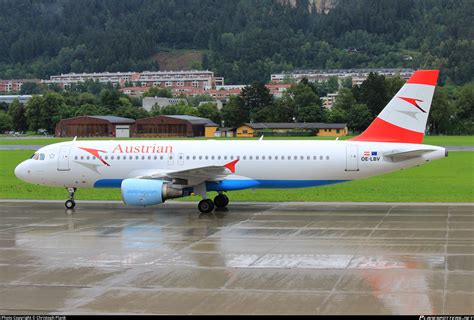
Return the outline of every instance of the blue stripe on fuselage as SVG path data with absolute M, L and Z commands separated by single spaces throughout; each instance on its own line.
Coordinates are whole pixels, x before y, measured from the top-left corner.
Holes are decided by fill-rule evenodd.
M 124 179 L 100 179 L 102 180 L 97 180 L 94 184 L 94 188 L 121 188 L 121 184 L 123 180 Z
M 299 188 L 321 186 L 350 181 L 351 180 L 224 180 L 219 182 L 210 181 L 206 182 L 207 190 L 210 191 L 230 191 L 247 189 L 252 188 L 266 188 L 270 189 L 277 188 Z M 121 188 L 122 179 L 103 179 L 95 182 L 94 187 L 97 188 Z

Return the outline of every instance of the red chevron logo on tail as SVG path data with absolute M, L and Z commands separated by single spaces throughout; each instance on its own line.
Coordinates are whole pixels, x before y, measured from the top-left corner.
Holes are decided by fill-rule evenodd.
M 418 104 L 418 102 L 423 102 L 423 100 L 411 98 L 403 97 L 397 97 L 409 103 L 417 108 L 424 113 L 426 113 L 426 111 L 421 108 Z

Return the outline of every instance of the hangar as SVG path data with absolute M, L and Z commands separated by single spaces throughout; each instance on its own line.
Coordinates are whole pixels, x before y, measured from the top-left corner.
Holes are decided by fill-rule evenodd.
M 134 126 L 132 135 L 135 137 L 200 137 L 205 136 L 206 126 L 216 127 L 217 129 L 218 125 L 208 119 L 204 118 L 186 115 L 160 115 L 162 116 L 145 118 L 136 120 L 136 122 Z
M 126 138 L 130 137 L 130 127 L 135 123 L 134 119 L 120 117 L 107 115 L 109 116 L 82 116 L 71 118 L 63 119 L 56 125 L 55 134 L 58 137 L 72 137 L 76 136 L 81 137 L 111 137 Z

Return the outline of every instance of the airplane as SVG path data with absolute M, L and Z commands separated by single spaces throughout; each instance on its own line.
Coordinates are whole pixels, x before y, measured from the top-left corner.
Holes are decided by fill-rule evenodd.
M 72 141 L 53 144 L 41 148 L 29 159 L 19 164 L 15 169 L 16 177 L 30 183 L 45 186 L 65 187 L 69 193 L 69 199 L 64 203 L 67 209 L 75 208 L 75 191 L 80 188 L 120 188 L 124 204 L 135 206 L 147 206 L 163 204 L 166 200 L 194 195 L 202 196 L 197 208 L 203 213 L 210 213 L 216 208 L 225 208 L 229 202 L 226 192 L 254 188 L 300 188 L 326 185 L 361 179 L 419 165 L 447 156 L 447 151 L 441 147 L 422 144 L 428 116 L 439 73 L 439 70 L 420 70 L 415 72 L 363 133 L 348 140 L 319 141 L 315 140 L 203 140 L 199 141 L 179 140 L 118 140 Z M 218 193 L 214 200 L 208 198 L 207 193 L 213 191 Z

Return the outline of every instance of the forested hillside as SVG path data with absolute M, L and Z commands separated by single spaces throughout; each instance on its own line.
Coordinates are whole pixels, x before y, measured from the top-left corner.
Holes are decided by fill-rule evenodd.
M 296 1 L 295 7 L 276 0 L 133 0 L 35 0 L 2 0 L 0 6 L 0 78 L 22 78 L 31 77 L 44 78 L 50 75 L 67 72 L 150 70 L 160 69 L 158 63 L 151 58 L 166 50 L 189 49 L 205 50 L 202 67 L 207 68 L 226 78 L 227 83 L 250 83 L 255 80 L 268 81 L 270 73 L 300 68 L 410 67 L 415 68 L 442 68 L 442 82 L 465 83 L 474 79 L 474 34 L 472 24 L 473 0 L 338 0 L 335 7 L 327 14 L 318 14 L 307 0 Z

